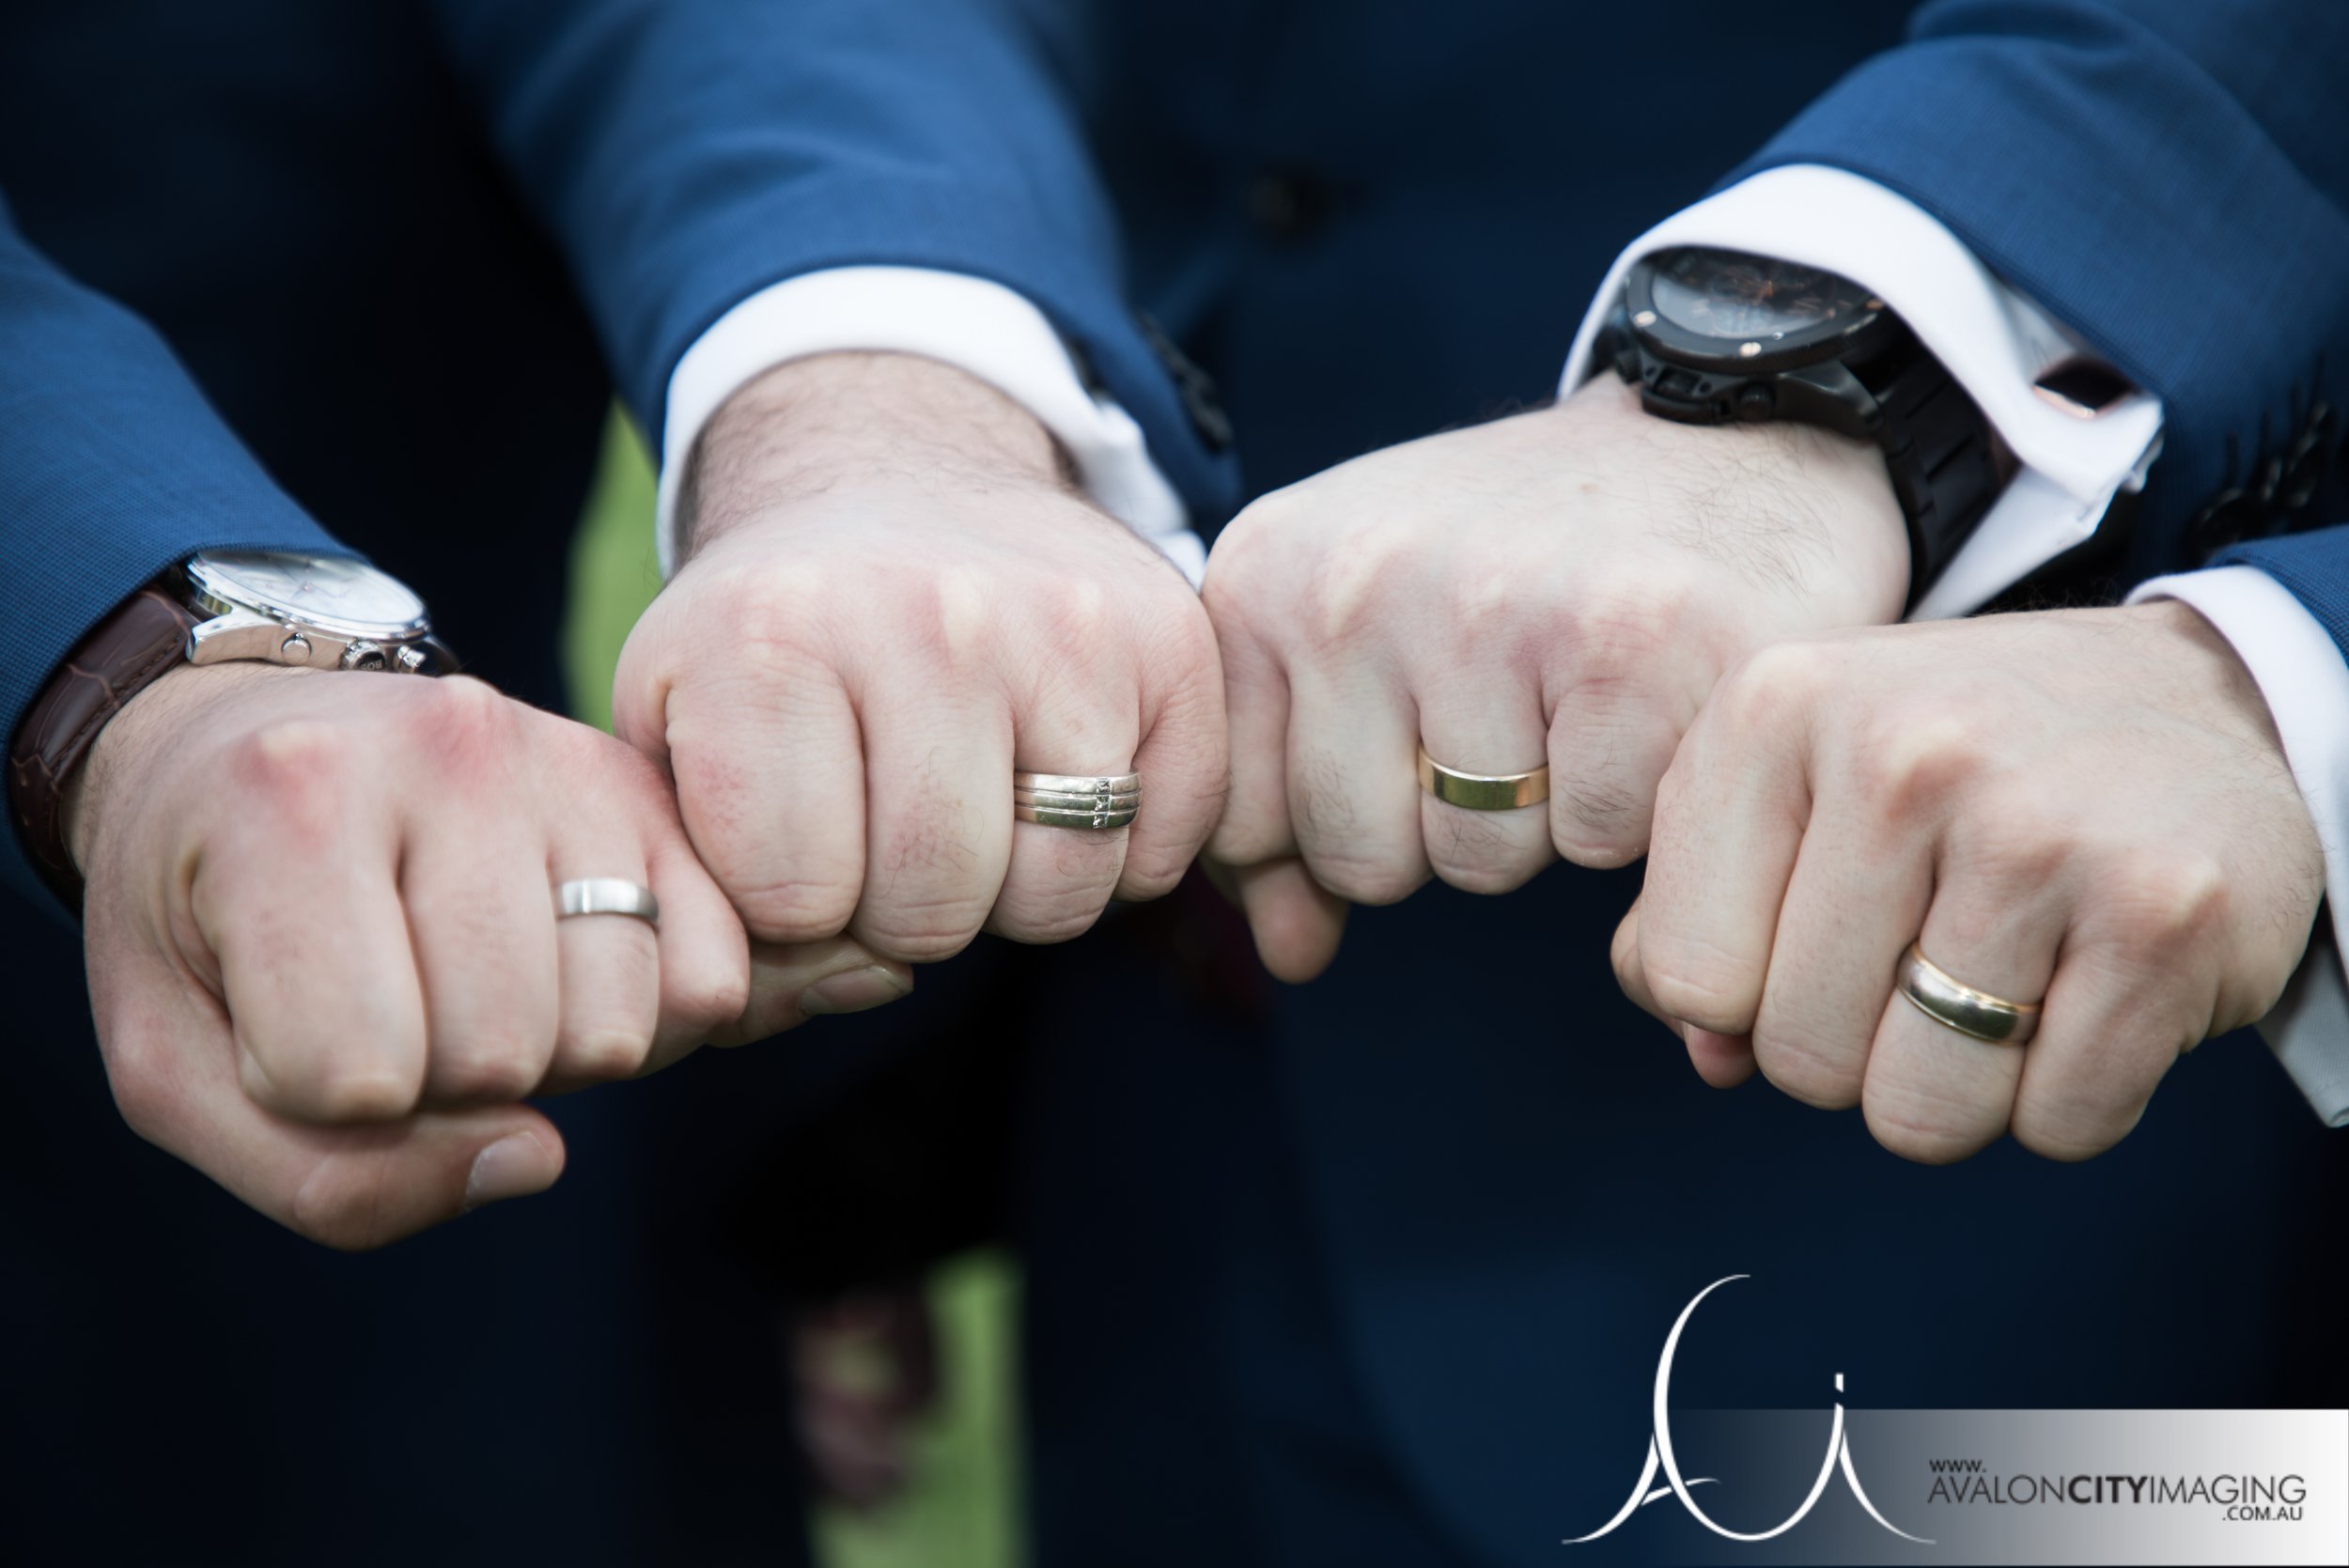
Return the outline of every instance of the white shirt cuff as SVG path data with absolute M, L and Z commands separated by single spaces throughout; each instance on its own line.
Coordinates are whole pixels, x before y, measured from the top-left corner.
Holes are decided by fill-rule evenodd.
M 1569 392 L 1590 374 L 1593 341 L 1618 302 L 1628 267 L 1652 251 L 1683 244 L 1732 249 L 1821 267 L 1862 285 L 1886 301 L 1975 400 L 2021 466 L 1962 550 L 1921 598 L 1914 614 L 1929 618 L 1967 613 L 2057 555 L 2092 536 L 2118 490 L 2139 488 L 2158 449 L 2163 412 L 2158 399 L 2136 391 L 2090 420 L 2064 413 L 2034 394 L 2031 383 L 2050 366 L 2083 350 L 2074 338 L 2030 302 L 1997 279 L 1946 226 L 1906 198 L 1859 176 L 1822 165 L 1789 165 L 1763 171 L 1676 214 L 1634 241 L 1616 260 L 1577 335 L 1561 385 Z
M 1035 305 L 1003 285 L 966 275 L 917 268 L 863 266 L 813 272 L 773 285 L 738 303 L 702 334 L 680 360 L 669 381 L 655 537 L 663 579 L 676 568 L 676 507 L 686 466 L 703 427 L 736 391 L 769 369 L 794 359 L 832 351 L 895 351 L 936 359 L 986 380 L 1027 409 L 1066 450 L 1091 499 L 1165 552 L 1196 586 L 1204 576 L 1205 544 L 1190 529 L 1182 499 L 1151 460 L 1141 427 L 1113 399 L 1087 392 L 1065 342 Z
M 2297 598 L 2274 579 L 2251 566 L 2234 566 L 2155 579 L 2135 589 L 2128 602 L 2171 598 L 2190 605 L 2230 642 L 2264 697 L 2325 852 L 2329 929 L 2320 927 L 2279 1005 L 2258 1026 L 2273 1050 L 2319 1114 L 2333 1127 L 2349 1126 L 2349 993 L 2340 955 L 2349 952 L 2349 666 L 2334 641 Z

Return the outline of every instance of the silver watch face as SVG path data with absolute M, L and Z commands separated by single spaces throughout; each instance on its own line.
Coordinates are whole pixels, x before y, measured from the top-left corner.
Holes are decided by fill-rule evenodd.
M 295 622 L 381 639 L 406 639 L 427 629 L 426 610 L 418 597 L 402 582 L 363 563 L 341 558 L 289 552 L 226 551 L 199 552 L 185 567 L 189 579 L 200 593 L 227 606 L 251 609 L 283 621 Z

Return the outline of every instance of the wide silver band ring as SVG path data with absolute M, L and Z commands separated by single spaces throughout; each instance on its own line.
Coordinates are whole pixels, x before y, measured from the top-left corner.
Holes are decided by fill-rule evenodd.
M 1037 825 L 1075 830 L 1105 831 L 1127 827 L 1133 822 L 1140 806 L 1140 776 L 1137 771 L 1117 775 L 1070 775 L 1018 770 L 1014 771 L 1014 819 Z
M 1091 831 L 1109 831 L 1130 826 L 1138 813 L 1137 805 L 1112 809 L 1065 809 L 1016 803 L 1013 810 L 1016 820 L 1050 827 Z
M 594 877 L 564 881 L 554 890 L 558 919 L 603 913 L 629 916 L 658 925 L 659 904 L 651 889 L 622 878 Z
M 1068 810 L 1124 809 L 1138 807 L 1140 800 L 1139 791 L 1117 794 L 1050 791 L 1014 787 L 1015 804 Z
M 1963 984 L 1925 957 L 1917 942 L 1910 943 L 1897 970 L 1897 986 L 1901 994 L 1928 1017 L 1952 1031 L 1987 1043 L 2020 1047 L 2036 1032 L 2042 1009 L 2039 1003 L 2016 1003 Z
M 1132 772 L 1116 775 L 1068 775 L 1020 770 L 1013 774 L 1014 790 L 1031 790 L 1081 795 L 1090 798 L 1100 794 L 1115 795 L 1137 794 L 1141 786 L 1140 773 Z

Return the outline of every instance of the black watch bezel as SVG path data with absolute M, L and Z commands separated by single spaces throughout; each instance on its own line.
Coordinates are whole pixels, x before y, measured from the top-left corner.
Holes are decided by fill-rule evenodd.
M 1847 362 L 1869 359 L 1906 333 L 1896 315 L 1879 300 L 1871 299 L 1870 307 L 1847 320 L 1831 320 L 1776 340 L 1749 339 L 1736 341 L 1693 331 L 1672 321 L 1657 305 L 1654 294 L 1655 280 L 1667 264 L 1690 252 L 1727 258 L 1767 262 L 1768 258 L 1710 246 L 1678 246 L 1650 253 L 1634 263 L 1626 279 L 1625 305 L 1628 329 L 1650 353 L 1692 369 L 1723 376 L 1767 375 L 1831 361 Z M 1757 345 L 1751 355 L 1740 351 L 1747 341 Z

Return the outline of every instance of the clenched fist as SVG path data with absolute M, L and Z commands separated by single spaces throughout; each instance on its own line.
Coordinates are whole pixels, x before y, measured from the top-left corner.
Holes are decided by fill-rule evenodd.
M 2077 1159 L 2107 1149 L 2133 1127 L 2159 1079 L 2183 1049 L 2265 1015 L 2302 958 L 2324 886 L 2323 849 L 2260 692 L 2225 640 L 2186 605 L 2161 601 L 2134 608 L 2017 614 L 1796 639 L 1759 651 L 1719 687 L 1663 780 L 1642 897 L 1615 940 L 1615 967 L 1627 993 L 1672 1024 L 1710 1082 L 1735 1083 L 1755 1066 L 1788 1094 L 1821 1107 L 1860 1106 L 1880 1142 L 1915 1160 L 1959 1159 L 2008 1132 L 2041 1155 Z M 1896 970 L 1911 941 L 1940 971 L 2002 1002 L 2043 1006 L 2027 1044 L 1994 1044 L 1953 1032 L 1895 991 Z
M 132 1127 L 297 1232 L 341 1248 L 378 1246 L 487 1202 L 542 1190 L 561 1173 L 561 1138 L 521 1096 L 641 1074 L 729 1030 L 770 1032 L 797 1020 L 808 987 L 874 964 L 848 945 L 770 957 L 749 1018 L 753 967 L 741 927 L 690 850 L 659 772 L 613 737 L 512 701 L 474 680 L 230 665 L 176 669 L 135 698 L 106 726 L 68 798 L 69 837 L 85 877 L 86 957 L 99 1037 L 117 1104 Z M 554 886 L 583 877 L 616 877 L 652 889 L 660 925 L 613 914 L 557 920 Z
M 1264 959 L 1284 978 L 1309 978 L 1334 952 L 1346 902 L 1392 903 L 1433 876 L 1470 892 L 1501 893 L 1519 885 L 1559 855 L 1590 867 L 1624 864 L 1645 847 L 1656 784 L 1719 676 L 1756 646 L 1789 632 L 1891 620 L 1906 588 L 1906 534 L 1879 453 L 1858 441 L 1797 426 L 1688 428 L 1643 414 L 1630 389 L 1595 380 L 1560 406 L 1374 453 L 1260 500 L 1228 526 L 1210 558 L 1205 593 L 1224 659 L 1232 737 L 1232 799 L 1208 855 L 1235 868 Z M 1550 767 L 1549 800 L 1507 811 L 1475 812 L 1423 796 L 1414 766 L 1420 747 L 1447 768 L 1491 776 Z
M 616 730 L 669 770 L 692 844 L 755 938 L 803 942 L 847 931 L 876 952 L 911 963 L 947 958 L 987 927 L 1020 941 L 1066 940 L 1090 927 L 1112 897 L 1150 898 L 1173 887 L 1215 820 L 1225 773 L 1221 677 L 1208 622 L 1189 584 L 1156 551 L 1075 493 L 1050 435 L 1012 401 L 957 369 L 908 356 L 840 354 L 792 362 L 736 393 L 703 433 L 679 510 L 682 566 L 629 638 L 614 692 Z M 1098 831 L 1014 821 L 1014 771 L 1143 776 L 1140 815 L 1130 827 Z

